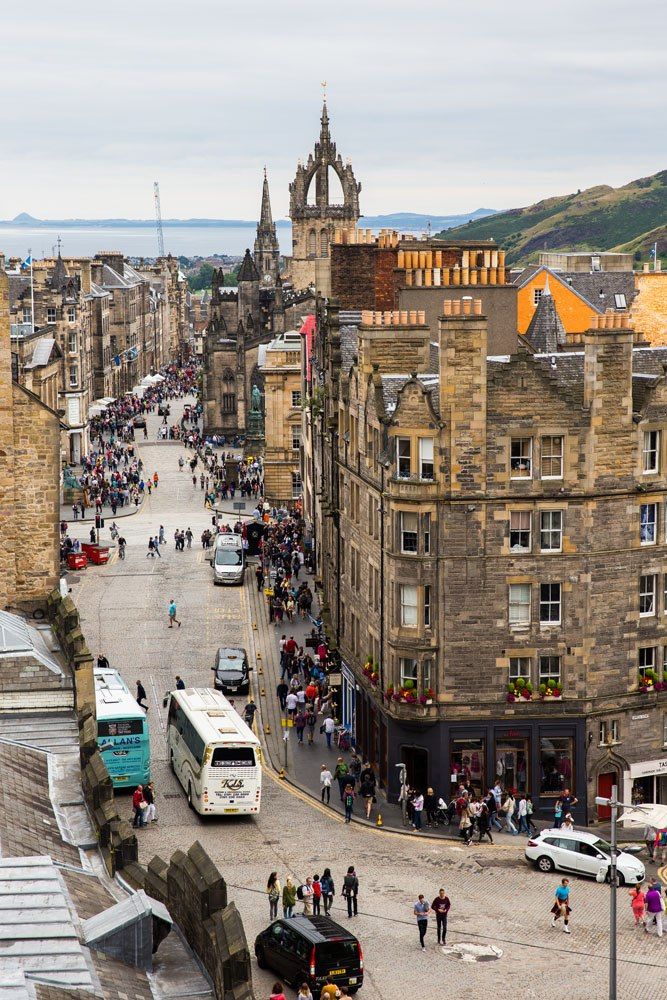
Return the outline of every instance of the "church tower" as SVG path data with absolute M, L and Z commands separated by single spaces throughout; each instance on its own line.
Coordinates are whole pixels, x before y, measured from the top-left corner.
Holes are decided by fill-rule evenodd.
M 280 254 L 275 223 L 273 223 L 267 175 L 265 167 L 264 175 L 260 219 L 257 228 L 257 233 L 254 244 L 254 264 L 263 285 L 275 286 L 279 272 L 279 258 Z
M 322 110 L 320 136 L 305 166 L 299 161 L 295 178 L 290 185 L 290 216 L 292 223 L 292 254 L 290 273 L 294 289 L 304 289 L 312 285 L 325 295 L 330 293 L 329 247 L 332 242 L 335 229 L 353 230 L 359 218 L 359 193 L 362 185 L 357 183 L 350 163 L 344 164 L 331 138 L 326 98 Z M 341 184 L 343 202 L 332 204 L 330 194 L 330 184 L 332 180 Z M 314 198 L 310 192 L 314 185 Z

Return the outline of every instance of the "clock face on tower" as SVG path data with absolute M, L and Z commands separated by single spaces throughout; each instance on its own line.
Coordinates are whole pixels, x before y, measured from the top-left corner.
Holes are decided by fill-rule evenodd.
M 269 273 L 265 273 L 263 276 L 262 280 L 264 285 L 271 285 L 273 281 L 272 275 Z

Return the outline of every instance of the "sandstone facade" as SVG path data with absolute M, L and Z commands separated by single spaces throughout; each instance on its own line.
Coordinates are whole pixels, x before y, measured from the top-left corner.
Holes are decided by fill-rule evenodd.
M 8 279 L 0 257 L 0 607 L 35 607 L 41 605 L 58 582 L 59 568 L 60 421 L 57 413 L 49 408 L 36 396 L 12 378 L 12 357 L 10 339 Z
M 488 323 L 479 302 L 449 300 L 445 301 L 437 330 L 393 314 L 366 313 L 353 325 L 343 325 L 335 303 L 319 319 L 308 394 L 322 381 L 325 388 L 317 417 L 304 411 L 313 491 L 306 491 L 306 516 L 312 519 L 327 616 L 343 658 L 342 712 L 393 795 L 397 792 L 397 764 L 405 762 L 411 782 L 449 796 L 462 772 L 481 790 L 500 776 L 506 785 L 533 794 L 539 815 L 550 818 L 557 793 L 568 783 L 580 798 L 580 817 L 594 818 L 593 797 L 613 778 L 627 795 L 667 796 L 657 772 L 635 780 L 635 772 L 663 754 L 667 698 L 661 687 L 667 660 L 667 520 L 667 390 L 662 367 L 667 351 L 634 348 L 626 316 L 598 316 L 579 350 L 540 356 L 518 339 L 509 356 L 488 357 Z

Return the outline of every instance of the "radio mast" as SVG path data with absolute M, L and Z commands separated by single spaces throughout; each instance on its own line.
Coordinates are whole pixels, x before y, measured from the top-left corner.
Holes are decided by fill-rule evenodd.
M 164 257 L 165 253 L 164 240 L 162 222 L 160 202 L 159 184 L 157 180 L 154 183 L 154 197 L 157 235 L 159 256 Z

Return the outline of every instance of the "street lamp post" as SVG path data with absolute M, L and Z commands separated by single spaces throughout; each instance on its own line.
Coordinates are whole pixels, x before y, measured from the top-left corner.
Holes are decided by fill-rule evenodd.
M 611 811 L 610 860 L 609 870 L 610 895 L 610 939 L 609 962 L 609 1000 L 617 1000 L 617 889 L 618 885 L 617 862 L 617 831 L 618 811 L 619 807 L 639 808 L 630 804 L 618 801 L 617 793 L 618 793 L 617 785 L 612 785 L 611 797 L 595 797 L 595 804 L 608 807 Z M 598 881 L 602 881 L 606 878 L 603 866 L 597 876 Z

